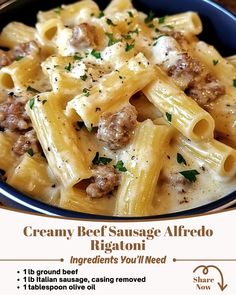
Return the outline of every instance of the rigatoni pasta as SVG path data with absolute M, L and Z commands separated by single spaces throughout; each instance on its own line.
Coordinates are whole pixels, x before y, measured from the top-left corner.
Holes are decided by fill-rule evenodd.
M 137 10 L 130 0 L 114 0 L 102 11 L 94 1 L 84 0 L 38 13 L 35 28 L 16 22 L 9 23 L 0 34 L 0 89 L 0 179 L 26 194 L 46 203 L 66 209 L 94 214 L 120 216 L 143 216 L 181 211 L 211 202 L 234 190 L 236 186 L 236 134 L 235 130 L 236 82 L 235 57 L 224 58 L 212 47 L 196 38 L 202 31 L 201 19 L 197 13 L 190 11 L 174 15 L 158 16 L 152 11 L 146 14 Z

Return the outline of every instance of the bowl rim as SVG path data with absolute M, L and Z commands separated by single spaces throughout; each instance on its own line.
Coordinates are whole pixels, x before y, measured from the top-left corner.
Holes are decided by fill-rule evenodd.
M 236 202 L 236 190 L 218 199 L 211 202 L 194 208 L 176 212 L 171 213 L 154 215 L 141 217 L 127 217 L 113 216 L 99 215 L 81 212 L 74 211 L 58 207 L 45 203 L 33 198 L 28 196 L 2 181 L 0 181 L 0 200 L 2 196 L 7 199 L 14 203 L 18 207 L 27 211 L 36 212 L 46 215 L 53 216 L 65 217 L 80 218 L 86 219 L 87 218 L 95 220 L 97 219 L 114 220 L 133 220 L 156 219 L 161 219 L 193 216 L 199 214 L 210 213 L 208 212 L 219 210 L 223 207 L 225 207 Z M 228 9 L 223 5 L 213 0 L 201 0 L 209 5 L 222 12 L 228 17 L 232 18 L 236 24 L 236 14 Z M 10 5 L 21 0 L 6 0 L 0 3 L 0 10 L 2 10 Z

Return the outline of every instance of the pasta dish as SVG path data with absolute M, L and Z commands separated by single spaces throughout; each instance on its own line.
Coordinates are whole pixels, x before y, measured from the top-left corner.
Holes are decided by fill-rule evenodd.
M 143 216 L 181 211 L 209 203 L 236 189 L 236 55 L 224 59 L 215 48 L 196 38 L 203 30 L 199 15 L 192 11 L 159 17 L 152 11 L 146 14 L 135 9 L 130 0 L 112 0 L 105 10 L 101 11 L 96 3 L 91 0 L 84 0 L 72 4 L 60 6 L 48 11 L 38 11 L 36 27 L 13 21 L 5 26 L 0 35 L 0 178 L 18 190 L 43 202 L 75 211 L 114 216 Z

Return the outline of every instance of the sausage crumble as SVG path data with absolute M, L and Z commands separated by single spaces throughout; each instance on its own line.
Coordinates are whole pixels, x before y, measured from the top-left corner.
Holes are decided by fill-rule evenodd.
M 95 27 L 86 23 L 82 23 L 79 25 L 77 25 L 73 27 L 72 32 L 72 36 L 70 40 L 70 44 L 78 49 L 82 49 L 96 46 L 97 42 L 98 42 L 96 32 Z
M 201 107 L 205 108 L 207 104 L 215 100 L 221 96 L 225 94 L 225 87 L 221 84 L 219 80 L 218 80 L 210 74 L 207 74 L 204 78 L 199 81 L 193 81 L 186 90 L 187 95 L 188 95 L 194 99 Z
M 133 132 L 137 124 L 137 112 L 134 106 L 130 105 L 123 108 L 118 112 L 114 113 L 107 113 L 101 116 L 98 127 L 97 138 L 105 144 L 108 148 L 112 150 L 116 150 L 122 148 L 127 145 L 131 138 Z
M 0 69 L 5 66 L 7 66 L 9 65 L 18 58 L 20 57 L 20 58 L 33 54 L 38 54 L 39 52 L 39 48 L 38 44 L 34 41 L 29 41 L 31 42 L 27 42 L 16 45 L 12 50 L 6 51 L 0 50 Z
M 116 170 L 112 167 L 111 167 L 100 165 L 93 169 L 93 176 L 94 174 L 93 180 L 94 182 L 89 185 L 86 189 L 86 194 L 92 198 L 100 198 L 104 196 L 106 196 L 112 193 L 119 185 L 119 175 Z

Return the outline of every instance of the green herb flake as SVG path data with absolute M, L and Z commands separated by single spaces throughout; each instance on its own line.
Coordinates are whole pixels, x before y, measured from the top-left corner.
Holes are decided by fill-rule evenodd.
M 109 164 L 112 160 L 111 158 L 104 157 L 100 157 L 99 154 L 99 152 L 96 152 L 96 154 L 93 160 L 92 159 L 92 163 L 95 165 L 99 165 L 100 164 L 105 165 Z
M 113 23 L 111 19 L 107 18 L 106 20 L 107 24 L 113 26 L 117 26 L 117 25 Z
M 59 14 L 60 14 L 63 9 L 60 5 L 58 8 L 57 6 L 54 10 L 54 13 Z
M 163 17 L 159 17 L 158 20 L 159 24 L 163 24 L 165 22 L 166 18 L 166 16 L 161 16 Z
M 27 88 L 27 92 L 28 91 L 35 93 L 40 93 L 38 90 L 30 86 L 28 86 Z
M 133 37 L 129 34 L 125 34 L 127 35 L 122 35 L 122 37 L 126 40 L 131 40 L 132 38 Z
M 212 61 L 214 66 L 216 66 L 219 62 L 219 60 L 214 60 Z
M 137 27 L 136 29 L 128 32 L 128 34 L 133 33 L 137 34 L 138 36 L 139 32 L 139 29 Z
M 123 161 L 121 160 L 119 160 L 116 165 L 113 166 L 114 168 L 121 172 L 126 172 L 127 170 L 124 165 Z
M 101 59 L 101 53 L 100 52 L 95 50 L 94 48 L 91 52 L 91 55 L 98 59 Z
M 34 97 L 29 100 L 29 105 L 30 109 L 33 109 L 34 104 L 35 100 Z
M 33 149 L 31 148 L 27 150 L 27 153 L 32 157 L 34 154 Z
M 149 28 L 154 28 L 156 26 L 153 24 L 148 25 Z
M 171 114 L 167 112 L 165 114 L 168 121 L 171 122 L 172 120 L 172 114 Z
M 132 12 L 130 11 L 128 11 L 129 16 L 133 18 L 134 16 Z
M 97 18 L 99 18 L 99 19 L 103 17 L 104 16 L 105 16 L 104 12 L 102 11 L 101 10 Z
M 85 88 L 83 90 L 84 96 L 88 97 L 90 94 L 89 89 Z
M 133 44 L 128 44 L 127 42 L 125 50 L 127 52 L 133 49 L 135 45 Z
M 17 61 L 19 61 L 25 57 L 23 56 L 18 56 L 14 59 Z
M 184 163 L 182 164 L 187 165 L 186 161 L 180 153 L 177 153 L 177 162 L 180 164 Z
M 85 73 L 84 75 L 80 76 L 80 79 L 84 81 L 86 81 L 88 77 Z
M 65 71 L 66 69 L 69 73 L 71 71 L 72 67 L 71 63 L 70 63 L 66 66 L 65 67 Z
M 79 54 L 77 52 L 74 56 L 74 60 L 79 61 L 80 61 L 84 58 Z
M 150 11 L 148 15 L 145 19 L 146 20 L 144 20 L 146 24 L 150 23 L 154 18 L 155 17 L 155 13 L 152 11 Z
M 194 183 L 197 180 L 196 175 L 197 175 L 201 174 L 196 170 L 188 170 L 184 171 L 178 172 L 187 179 L 190 183 Z
M 233 86 L 236 87 L 236 79 L 233 79 Z
M 120 39 L 115 39 L 112 33 L 106 33 L 106 35 L 108 38 L 109 39 L 108 46 L 111 46 L 121 41 Z

